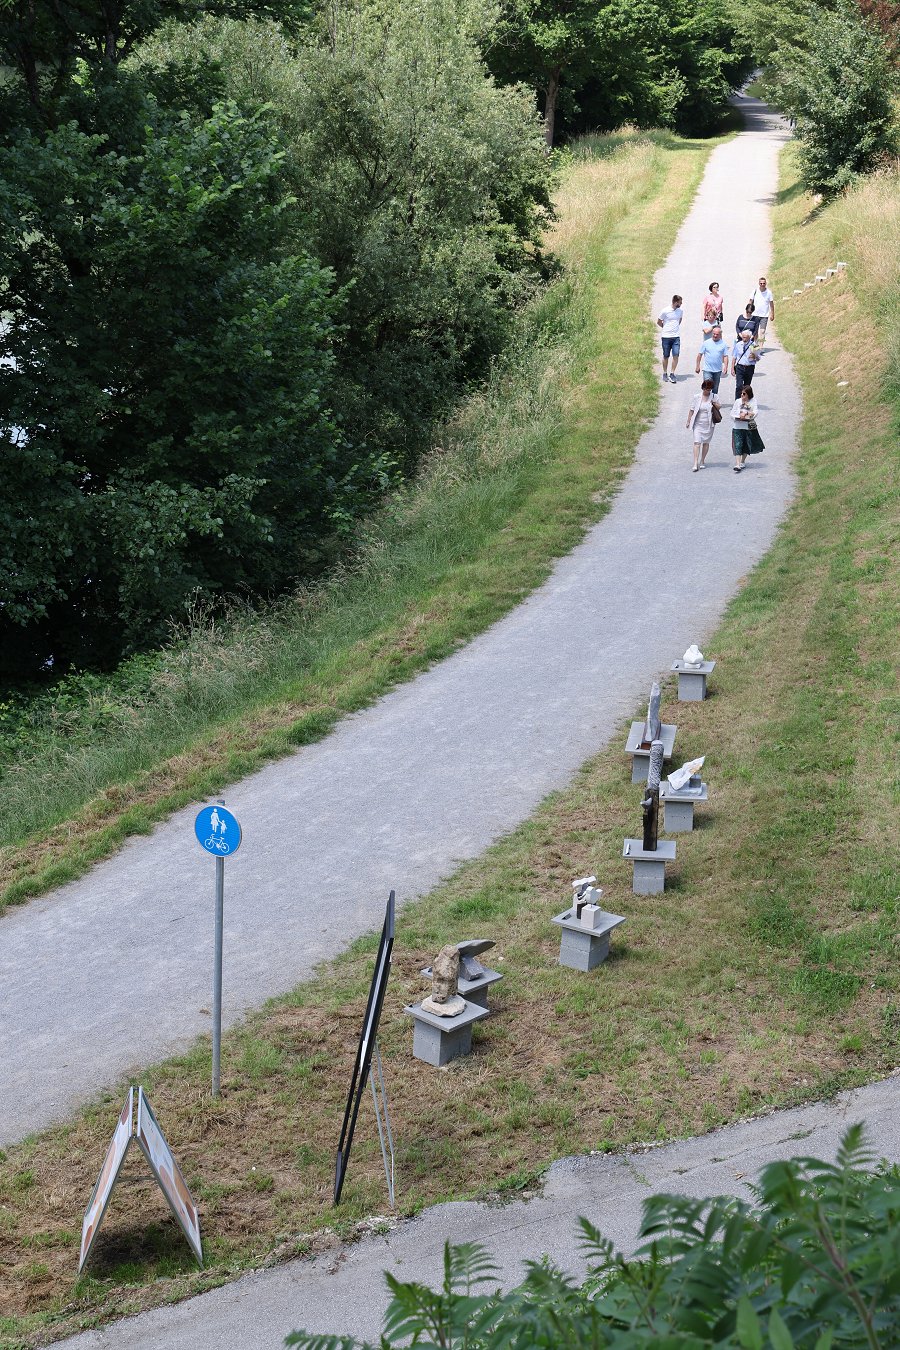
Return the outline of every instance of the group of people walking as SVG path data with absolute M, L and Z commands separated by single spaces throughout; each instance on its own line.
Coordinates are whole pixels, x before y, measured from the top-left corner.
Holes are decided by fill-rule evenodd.
M 775 299 L 763 275 L 756 289 L 735 322 L 735 339 L 730 345 L 724 338 L 724 306 L 718 281 L 711 283 L 702 307 L 702 336 L 696 358 L 695 374 L 702 376 L 700 389 L 691 402 L 685 427 L 692 431 L 694 473 L 704 468 L 716 425 L 723 420 L 719 392 L 721 380 L 729 375 L 729 363 L 735 380 L 735 394 L 731 412 L 733 471 L 740 474 L 750 456 L 766 449 L 757 424 L 758 408 L 752 384 L 754 370 L 763 353 L 768 324 L 775 316 Z M 661 330 L 663 383 L 675 383 L 681 343 L 680 330 L 684 316 L 682 296 L 672 296 L 672 305 L 658 316 L 657 325 Z

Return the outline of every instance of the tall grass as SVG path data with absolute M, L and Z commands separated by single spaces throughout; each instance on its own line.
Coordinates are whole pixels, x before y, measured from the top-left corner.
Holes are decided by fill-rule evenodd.
M 845 257 L 851 266 L 851 283 L 874 315 L 880 317 L 879 336 L 887 351 L 886 378 L 893 397 L 900 401 L 900 326 L 897 322 L 898 302 L 900 298 L 900 160 L 860 183 L 834 207 L 833 228 Z
M 652 402 L 651 343 L 638 324 L 623 336 L 614 318 L 625 304 L 633 307 L 668 248 L 697 184 L 711 144 L 628 130 L 579 145 L 568 159 L 558 197 L 558 223 L 548 243 L 563 263 L 563 273 L 522 316 L 517 337 L 488 378 L 440 433 L 416 480 L 390 499 L 378 516 L 360 528 L 353 556 L 323 584 L 263 608 L 236 605 L 223 618 L 196 607 L 159 653 L 130 662 L 108 680 L 75 678 L 27 706 L 0 707 L 0 903 L 14 901 L 66 879 L 172 809 L 325 732 L 339 714 L 364 705 L 488 625 L 545 577 L 553 563 L 603 511 L 639 431 L 622 409 Z

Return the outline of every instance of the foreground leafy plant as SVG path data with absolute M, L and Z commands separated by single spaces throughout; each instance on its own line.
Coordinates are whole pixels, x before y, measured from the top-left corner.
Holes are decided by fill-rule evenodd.
M 641 1246 L 633 1259 L 625 1259 L 585 1218 L 580 1221 L 590 1272 L 580 1287 L 557 1269 L 532 1261 L 522 1285 L 505 1295 L 496 1288 L 497 1270 L 478 1243 L 445 1247 L 443 1284 L 438 1291 L 385 1274 L 392 1297 L 385 1318 L 380 1350 L 405 1344 L 463 1350 L 504 1350 L 508 1347 L 641 1347 L 656 1343 L 691 1350 L 715 1346 L 741 1346 L 745 1350 L 896 1346 L 900 1341 L 900 1178 L 895 1171 L 874 1170 L 860 1124 L 847 1130 L 834 1164 L 810 1157 L 770 1164 L 762 1172 L 753 1204 L 726 1197 L 703 1201 L 662 1194 L 645 1201 Z M 312 1336 L 297 1331 L 286 1344 L 308 1350 L 375 1350 L 348 1337 Z

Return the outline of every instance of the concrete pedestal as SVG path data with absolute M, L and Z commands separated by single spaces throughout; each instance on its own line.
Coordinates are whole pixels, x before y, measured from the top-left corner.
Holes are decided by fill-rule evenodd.
M 592 970 L 608 957 L 610 935 L 613 930 L 625 921 L 625 917 L 605 913 L 599 927 L 587 930 L 574 916 L 574 911 L 570 909 L 551 920 L 562 928 L 559 964 L 586 972 Z
M 678 673 L 678 700 L 683 701 L 703 701 L 707 695 L 707 679 L 714 669 L 716 661 L 704 661 L 694 666 L 687 665 L 682 659 L 673 663 L 671 669 Z
M 471 1053 L 472 1027 L 475 1022 L 488 1016 L 488 1010 L 467 1001 L 465 1010 L 454 1017 L 442 1018 L 423 1009 L 420 1004 L 408 1006 L 403 1010 L 414 1018 L 413 1055 L 417 1058 L 436 1067 L 442 1067 L 454 1059 Z
M 659 841 L 656 851 L 644 851 L 641 840 L 625 839 L 623 849 L 623 856 L 634 864 L 633 877 L 633 894 L 654 894 L 663 892 L 665 888 L 665 866 L 667 862 L 674 862 L 676 855 L 676 843 L 672 841 Z
M 687 788 L 676 791 L 664 782 L 660 788 L 660 801 L 663 806 L 663 828 L 667 833 L 688 832 L 693 830 L 694 822 L 694 808 L 697 803 L 705 803 L 708 799 L 708 786 L 695 775 L 690 780 Z
M 503 978 L 502 973 L 486 969 L 483 975 L 475 980 L 470 980 L 460 977 L 458 983 L 459 994 L 469 1002 L 477 1006 L 488 1009 L 488 991 L 491 986 Z M 433 972 L 429 967 L 422 970 L 421 974 L 430 980 Z
M 650 754 L 650 746 L 642 747 L 642 740 L 645 724 L 642 720 L 631 723 L 631 728 L 626 742 L 625 753 L 632 755 L 632 783 L 646 782 L 648 777 Z M 664 761 L 670 760 L 672 756 L 677 728 L 675 724 L 661 724 L 659 738 L 663 742 L 664 751 L 663 755 Z

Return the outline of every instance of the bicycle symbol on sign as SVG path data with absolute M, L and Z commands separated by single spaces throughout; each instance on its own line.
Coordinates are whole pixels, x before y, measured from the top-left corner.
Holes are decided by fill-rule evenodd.
M 227 830 L 227 820 L 219 814 L 217 810 L 213 808 L 210 819 L 211 836 L 205 842 L 205 847 L 224 855 L 230 851 L 230 846 L 226 841 L 224 837 Z M 217 838 L 217 831 L 221 832 Z

